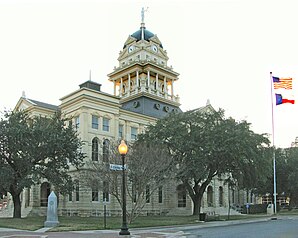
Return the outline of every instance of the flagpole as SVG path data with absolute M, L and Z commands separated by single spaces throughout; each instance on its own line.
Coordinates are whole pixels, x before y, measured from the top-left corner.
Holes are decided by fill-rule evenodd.
M 271 108 L 272 126 L 272 135 L 273 153 L 273 188 L 274 206 L 274 213 L 275 215 L 277 211 L 276 190 L 276 166 L 275 149 L 275 137 L 274 130 L 275 132 L 274 121 L 274 110 L 273 89 L 272 84 L 273 86 L 272 73 L 273 72 L 270 72 L 270 76 L 271 92 Z

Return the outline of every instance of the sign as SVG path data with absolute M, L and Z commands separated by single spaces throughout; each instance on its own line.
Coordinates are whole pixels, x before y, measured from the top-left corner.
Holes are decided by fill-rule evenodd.
M 250 204 L 248 202 L 246 205 L 247 210 L 250 206 Z
M 123 166 L 121 165 L 114 164 L 110 164 L 110 170 L 118 171 L 122 171 L 123 170 Z M 127 168 L 127 165 L 124 165 L 124 170 L 128 169 Z

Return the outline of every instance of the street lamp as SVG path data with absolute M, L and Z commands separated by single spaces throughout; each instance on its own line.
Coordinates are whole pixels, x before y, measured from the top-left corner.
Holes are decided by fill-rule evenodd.
M 119 235 L 130 235 L 130 233 L 128 230 L 127 222 L 126 217 L 126 195 L 125 176 L 125 167 L 124 169 L 125 161 L 125 157 L 127 153 L 128 149 L 128 148 L 124 140 L 122 140 L 120 145 L 118 146 L 118 150 L 121 156 L 122 160 L 122 207 L 122 225 Z

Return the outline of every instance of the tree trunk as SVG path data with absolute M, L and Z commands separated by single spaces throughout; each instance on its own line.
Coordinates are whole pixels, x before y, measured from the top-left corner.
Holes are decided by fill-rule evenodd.
M 194 205 L 193 210 L 193 215 L 198 215 L 200 214 L 201 202 L 201 198 L 198 198 L 196 195 L 196 199 L 192 199 L 193 201 L 193 207 Z
M 21 218 L 21 208 L 20 193 L 16 194 L 12 194 L 12 195 L 14 206 L 13 218 Z

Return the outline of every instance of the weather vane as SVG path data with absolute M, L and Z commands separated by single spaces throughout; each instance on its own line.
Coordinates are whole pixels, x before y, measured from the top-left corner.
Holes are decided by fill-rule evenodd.
M 148 10 L 148 6 L 145 11 L 144 7 L 142 7 L 141 15 L 142 23 L 144 23 L 144 18 L 145 12 L 149 11 Z

